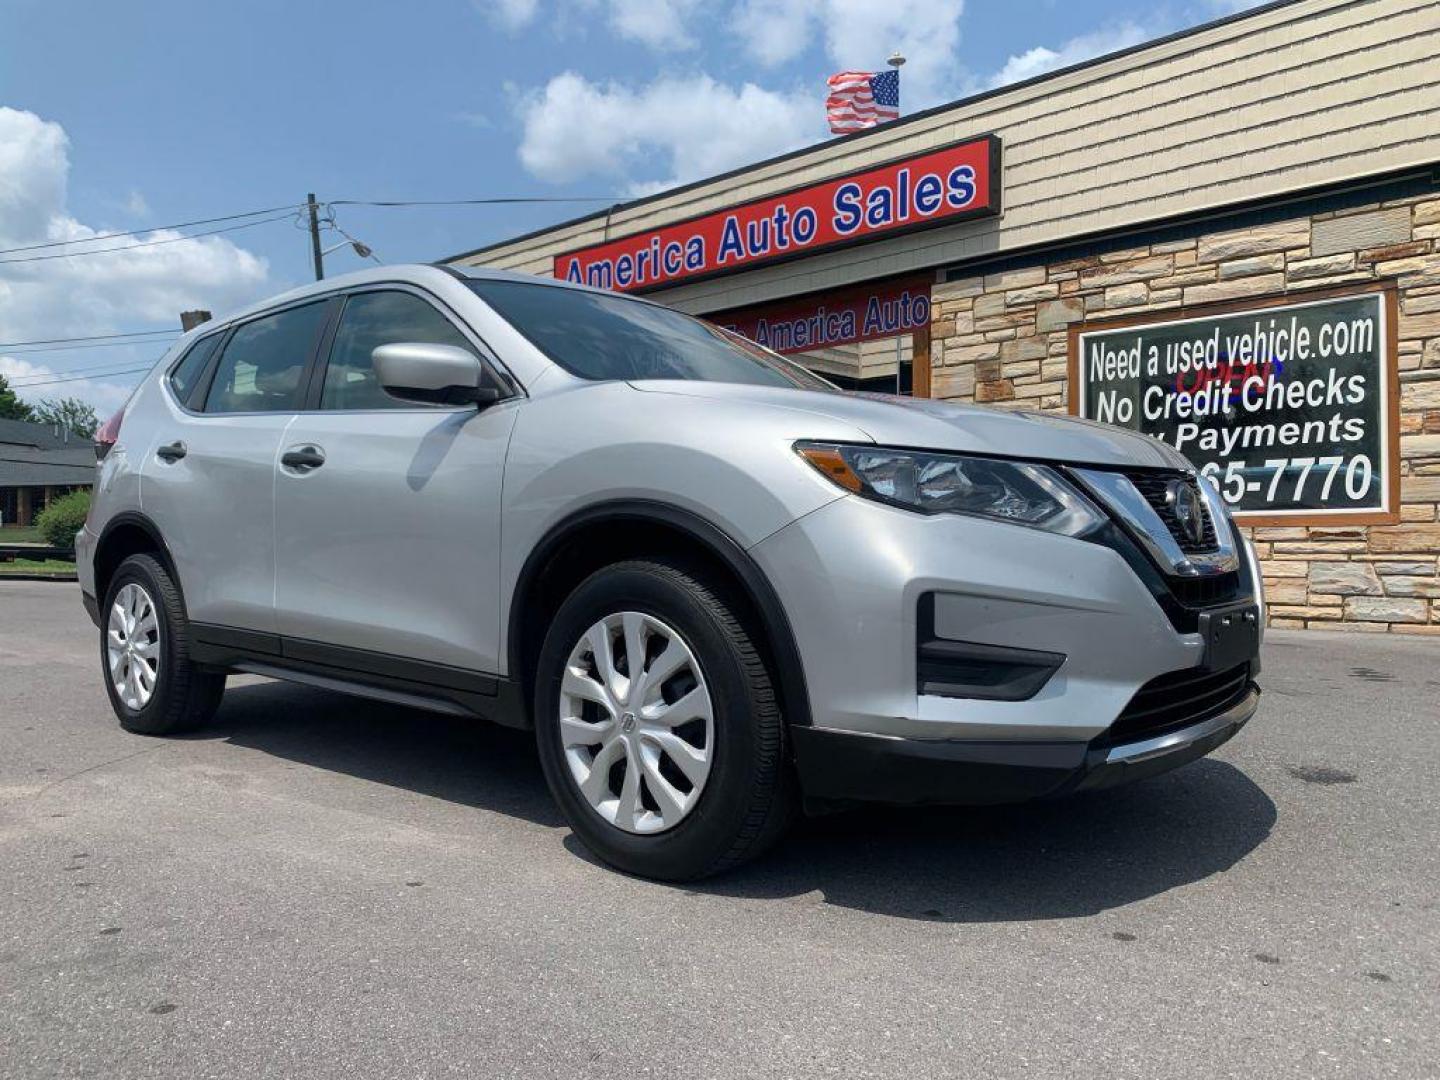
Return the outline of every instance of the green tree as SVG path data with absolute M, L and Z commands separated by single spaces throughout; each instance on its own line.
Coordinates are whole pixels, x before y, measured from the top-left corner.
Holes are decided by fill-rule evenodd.
M 27 421 L 33 419 L 33 410 L 28 404 L 19 398 L 9 384 L 5 376 L 0 373 L 0 419 L 7 419 Z
M 91 405 L 77 398 L 44 399 L 32 409 L 34 422 L 62 426 L 85 439 L 93 437 L 100 424 L 96 411 Z

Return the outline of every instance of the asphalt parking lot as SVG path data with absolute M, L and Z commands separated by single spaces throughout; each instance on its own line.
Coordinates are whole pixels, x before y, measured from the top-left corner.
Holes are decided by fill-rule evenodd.
M 827 1076 L 1419 1077 L 1440 1075 L 1440 641 L 1357 634 L 1271 634 L 1258 719 L 1213 758 L 1125 789 L 1057 804 L 993 810 L 860 811 L 809 822 L 763 863 L 700 886 L 670 887 L 627 878 L 593 863 L 557 818 L 526 735 L 252 678 L 235 679 L 214 725 L 179 741 L 128 736 L 114 724 L 100 683 L 95 638 L 73 584 L 0 582 L 0 1076 L 15 1077 Z

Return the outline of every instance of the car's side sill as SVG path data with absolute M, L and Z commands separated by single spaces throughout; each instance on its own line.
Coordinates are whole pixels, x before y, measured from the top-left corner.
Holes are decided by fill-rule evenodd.
M 246 660 L 231 665 L 230 670 L 313 686 L 391 703 L 456 715 L 474 715 L 473 711 L 457 702 L 423 694 L 371 685 L 272 663 Z
M 306 684 L 373 699 L 455 715 L 477 716 L 506 726 L 529 727 L 528 719 L 518 690 L 509 680 L 489 674 L 382 653 L 330 645 L 211 624 L 191 624 L 191 659 L 202 665 Z

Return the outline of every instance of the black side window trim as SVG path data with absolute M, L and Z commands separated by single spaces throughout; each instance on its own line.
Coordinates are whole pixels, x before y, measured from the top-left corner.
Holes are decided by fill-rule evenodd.
M 408 281 L 394 280 L 370 282 L 364 285 L 306 297 L 289 304 L 259 312 L 208 335 L 222 338 L 188 398 L 180 403 L 187 412 L 199 417 L 219 415 L 204 412 L 204 406 L 229 339 L 239 326 L 306 304 L 324 302 L 333 305 L 328 320 L 324 323 L 301 380 L 306 389 L 294 412 L 318 412 L 323 385 L 323 375 L 344 302 L 349 295 L 374 291 L 397 290 L 413 293 L 433 306 L 475 345 L 486 374 L 502 394 L 502 400 L 525 396 L 520 383 L 475 329 L 440 298 L 423 287 Z M 416 406 L 431 410 L 435 406 Z M 252 415 L 231 413 L 222 415 Z
M 207 361 L 205 368 L 196 381 L 189 394 L 182 404 L 188 411 L 198 414 L 203 413 L 203 404 L 207 397 L 217 369 L 219 360 L 227 345 L 235 327 L 231 326 L 226 328 L 217 335 L 220 339 Z
M 193 398 L 197 388 L 206 382 L 214 359 L 229 333 L 229 327 L 215 332 L 206 334 L 198 338 L 179 354 L 166 370 L 164 379 L 172 395 L 183 405 L 188 406 L 188 401 Z M 180 368 L 195 351 L 213 342 L 213 346 L 204 366 L 196 373 L 195 381 L 183 400 L 179 395 L 173 380 Z
M 409 282 L 375 282 L 352 288 L 336 296 L 337 308 L 325 330 L 315 361 L 309 373 L 301 408 L 305 412 L 343 412 L 352 410 L 323 409 L 321 405 L 325 378 L 335 337 L 346 305 L 351 297 L 376 292 L 404 292 L 416 297 L 430 306 L 463 337 L 470 341 L 481 361 L 485 378 L 501 391 L 502 400 L 519 395 L 518 385 L 477 332 L 437 296 Z M 436 411 L 436 405 L 415 405 L 414 410 Z M 456 411 L 472 407 L 466 406 L 452 409 Z
M 319 345 L 332 331 L 343 296 L 339 293 L 315 297 L 307 297 L 297 302 L 261 312 L 228 328 L 225 341 L 216 349 L 209 362 L 203 381 L 203 394 L 192 394 L 188 404 L 192 411 L 208 416 L 219 415 L 252 415 L 244 412 L 219 414 L 207 412 L 205 407 L 219 366 L 234 334 L 240 327 L 296 309 L 314 304 L 325 304 L 328 309 L 309 351 L 300 380 L 301 385 L 307 387 L 306 394 L 320 354 Z M 280 414 L 292 414 L 304 409 L 305 397 L 301 394 L 293 409 L 276 411 Z M 197 384 L 197 393 L 202 384 Z

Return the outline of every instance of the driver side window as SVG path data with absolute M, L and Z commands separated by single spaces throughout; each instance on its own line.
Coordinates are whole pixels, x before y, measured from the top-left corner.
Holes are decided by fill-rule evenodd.
M 353 294 L 347 298 L 328 358 L 321 397 L 321 409 L 358 409 L 413 408 L 413 404 L 389 396 L 379 384 L 373 369 L 371 354 L 380 345 L 404 342 L 453 345 L 474 352 L 474 347 L 456 327 L 432 305 L 414 294 L 401 291 L 376 291 Z

